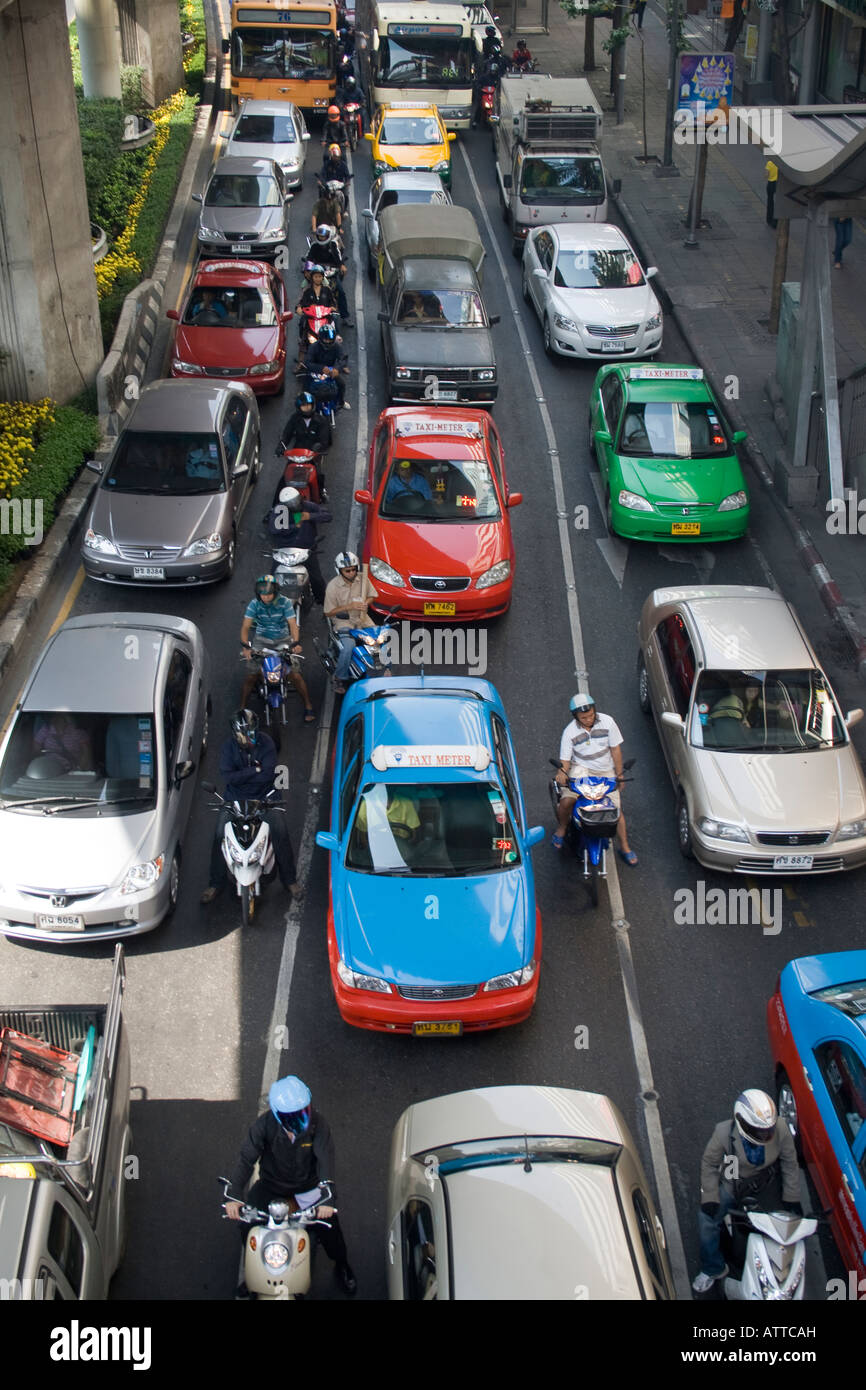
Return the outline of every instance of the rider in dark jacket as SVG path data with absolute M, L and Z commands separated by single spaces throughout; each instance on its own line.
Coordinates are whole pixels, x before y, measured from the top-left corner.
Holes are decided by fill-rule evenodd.
M 321 456 L 330 446 L 332 439 L 330 423 L 326 417 L 315 411 L 315 400 L 310 392 L 302 392 L 295 400 L 296 409 L 284 425 L 275 453 L 280 456 L 290 449 L 309 449 L 317 455 L 315 464 L 320 498 L 326 500 L 324 472 L 321 467 Z M 274 496 L 274 505 L 278 500 L 278 493 L 286 485 L 281 478 L 277 484 Z
M 310 550 L 306 564 L 313 596 L 316 603 L 323 603 L 325 586 L 315 549 L 318 537 L 317 526 L 332 521 L 332 513 L 322 505 L 303 500 L 297 489 L 286 486 L 282 491 L 276 504 L 270 510 L 266 518 L 267 529 L 273 541 L 281 547 L 295 547 Z

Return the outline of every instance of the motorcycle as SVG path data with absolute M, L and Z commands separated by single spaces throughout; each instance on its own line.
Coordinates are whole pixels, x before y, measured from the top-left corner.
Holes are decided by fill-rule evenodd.
M 349 135 L 349 140 L 352 151 L 356 150 L 358 141 L 363 135 L 363 121 L 361 105 L 359 101 L 353 99 L 345 103 L 343 107 L 343 120 Z
M 339 414 L 337 393 L 331 376 L 322 371 L 317 371 L 311 368 L 307 368 L 307 375 L 304 388 L 313 395 L 316 403 L 315 410 L 329 421 L 332 435 L 336 433 L 337 420 Z
M 251 649 L 249 659 L 259 667 L 259 680 L 255 692 L 263 704 L 266 731 L 272 739 L 278 752 L 280 748 L 280 725 L 284 726 L 288 722 L 286 708 L 290 690 L 294 688 L 290 678 L 293 671 L 299 671 L 305 658 L 292 650 L 293 643 L 289 640 L 268 646 L 256 646 Z
M 315 1224 L 330 1228 L 331 1222 L 318 1216 L 319 1206 L 329 1206 L 332 1193 L 331 1180 L 321 1180 L 314 1190 L 291 1198 L 277 1198 L 269 1202 L 267 1212 L 243 1203 L 240 1220 L 250 1224 L 244 1246 L 244 1280 L 250 1297 L 265 1301 L 293 1301 L 304 1298 L 310 1290 L 312 1279 L 312 1242 L 306 1231 Z M 230 1180 L 221 1176 L 219 1180 L 224 1186 L 224 1210 L 229 1201 Z
M 275 856 L 266 817 L 268 809 L 277 809 L 270 799 L 280 794 L 273 788 L 264 798 L 230 802 L 221 795 L 213 783 L 202 781 L 201 788 L 219 799 L 210 809 L 227 811 L 228 815 L 223 832 L 222 851 L 229 875 L 235 882 L 241 908 L 241 921 L 244 926 L 252 923 L 256 900 L 261 895 L 261 876 L 273 873 L 275 866 Z
M 309 574 L 306 564 L 310 554 L 309 549 L 294 547 L 279 547 L 275 546 L 271 552 L 264 552 L 271 555 L 274 577 L 281 592 L 295 605 L 296 619 L 300 628 L 301 613 L 309 608 L 311 601 L 311 594 Z
M 317 175 L 317 184 L 321 196 L 329 196 L 337 199 L 340 205 L 341 213 L 345 216 L 348 211 L 348 190 L 346 181 L 334 179 L 325 181 Z
M 300 308 L 299 317 L 299 357 L 301 364 L 296 370 L 296 375 L 305 370 L 303 360 L 306 350 L 310 346 L 316 341 L 319 329 L 326 323 L 336 323 L 336 308 L 320 303 L 314 303 Z
M 319 470 L 323 453 L 311 449 L 303 448 L 293 448 L 282 452 L 286 462 L 283 476 L 275 491 L 275 502 L 281 489 L 287 486 L 295 487 L 305 501 L 321 502 L 319 482 Z
M 801 1216 L 781 1210 L 764 1211 L 754 1198 L 746 1198 L 740 1209 L 731 1209 L 726 1215 L 723 1228 L 722 1245 L 730 1269 L 736 1272 L 724 1278 L 724 1298 L 734 1301 L 801 1301 L 804 1296 L 806 1259 L 805 1240 L 817 1230 L 818 1218 Z
M 569 824 L 565 832 L 565 845 L 576 855 L 582 856 L 583 874 L 592 907 L 597 907 L 599 899 L 599 879 L 606 878 L 606 854 L 619 822 L 620 812 L 609 795 L 617 786 L 617 778 L 587 774 L 569 782 L 570 790 L 577 794 Z M 554 778 L 548 786 L 554 811 L 557 815 L 563 789 Z M 631 759 L 622 765 L 624 771 L 633 766 L 635 760 Z M 550 759 L 550 764 L 559 770 L 560 764 L 556 759 Z
M 496 87 L 492 85 L 486 85 L 481 88 L 481 116 L 484 125 L 488 127 L 492 126 L 492 117 L 495 109 Z
M 396 628 L 387 620 L 398 610 L 395 606 L 386 613 L 384 622 L 379 625 L 365 628 L 352 628 L 348 629 L 356 644 L 352 656 L 347 680 L 352 682 L 390 671 L 390 664 L 385 660 L 387 641 Z M 327 673 L 333 676 L 342 648 L 332 622 L 329 618 L 329 647 L 324 651 L 314 635 L 313 644 Z M 349 619 L 348 611 L 334 615 L 339 619 Z

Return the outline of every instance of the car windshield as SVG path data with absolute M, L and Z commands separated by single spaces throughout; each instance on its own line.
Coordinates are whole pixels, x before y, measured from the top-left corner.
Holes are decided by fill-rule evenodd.
M 582 248 L 577 250 L 561 250 L 557 259 L 553 280 L 555 286 L 575 289 L 594 288 L 624 288 L 641 286 L 646 283 L 639 263 L 631 250 L 625 249 L 618 250 Z
M 379 142 L 383 145 L 416 146 L 442 145 L 442 135 L 437 122 L 430 117 L 387 116 L 384 122 L 380 133 Z
M 488 873 L 515 868 L 520 862 L 519 846 L 502 790 L 492 783 L 469 782 L 425 785 L 376 783 L 365 786 L 358 803 L 345 862 L 347 868 L 374 873 L 446 877 Z
M 122 435 L 102 484 L 103 488 L 117 493 L 160 494 L 183 496 L 222 492 L 226 489 L 217 438 L 212 434 L 130 430 Z
M 426 290 L 422 291 L 404 291 L 397 316 L 399 327 L 483 327 L 485 323 L 481 298 L 476 292 L 469 290 L 444 290 L 436 292 Z
M 618 452 L 624 455 L 646 458 L 713 458 L 730 454 L 732 448 L 718 414 L 711 403 L 674 401 L 644 402 L 630 401 L 626 408 L 620 433 Z
M 758 671 L 704 671 L 700 676 L 693 705 L 691 739 L 695 746 L 732 751 L 810 751 L 842 746 L 847 740 L 842 717 L 825 677 L 816 669 Z
M 276 180 L 268 175 L 252 175 L 229 174 L 227 175 L 215 175 L 209 186 L 205 200 L 206 206 L 222 208 L 228 207 L 273 208 L 281 206 L 282 200 Z
M 452 84 L 466 86 L 471 83 L 474 58 L 474 42 L 472 38 L 455 35 L 396 35 L 392 24 L 388 37 L 380 36 L 378 54 L 373 57 L 373 65 L 376 85 L 408 87 L 420 87 Z
M 24 711 L 15 722 L 0 770 L 0 798 L 6 808 L 53 814 L 99 815 L 112 807 L 115 814 L 125 814 L 153 807 L 156 793 L 156 753 L 151 715 Z
M 394 459 L 382 497 L 380 516 L 387 518 L 408 518 L 415 520 L 471 522 L 500 520 L 501 513 L 489 466 L 484 459 L 449 460 L 416 458 L 409 460 Z
M 440 1147 L 432 1151 L 437 1159 L 436 1170 L 442 1176 L 463 1170 L 503 1165 L 545 1162 L 575 1162 L 609 1166 L 614 1166 L 622 1148 L 618 1144 L 597 1139 L 566 1136 L 521 1135 L 468 1141 Z M 426 1161 L 426 1152 L 422 1155 L 413 1155 L 421 1161 Z
M 278 322 L 276 307 L 269 294 L 261 292 L 253 287 L 227 287 L 209 286 L 205 289 L 199 288 L 195 289 L 189 299 L 183 321 L 185 325 L 213 328 L 218 327 L 234 328 L 255 326 L 274 327 Z
M 237 127 L 232 137 L 232 141 L 262 144 L 296 144 L 296 135 L 293 120 L 289 115 L 249 114 L 240 117 Z
M 276 29 L 247 27 L 235 28 L 231 41 L 231 71 L 234 76 L 266 78 L 291 78 L 300 80 L 332 76 L 335 70 L 335 36 L 327 30 L 308 29 L 293 26 L 290 39 Z
M 534 156 L 524 161 L 520 184 L 520 196 L 523 201 L 541 203 L 546 201 L 560 203 L 601 202 L 604 194 L 604 178 L 600 158 L 585 156 L 551 156 Z

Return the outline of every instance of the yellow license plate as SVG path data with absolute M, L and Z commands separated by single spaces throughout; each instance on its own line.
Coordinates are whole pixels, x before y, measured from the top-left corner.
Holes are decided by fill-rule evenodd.
M 424 616 L 455 616 L 456 612 L 456 603 L 452 601 L 437 601 L 433 602 L 424 602 L 423 609 Z
M 441 1022 L 413 1022 L 412 1030 L 414 1036 L 449 1035 L 462 1035 L 462 1021 L 443 1021 Z
M 699 535 L 701 532 L 701 524 L 698 522 L 673 522 L 671 530 L 672 535 Z

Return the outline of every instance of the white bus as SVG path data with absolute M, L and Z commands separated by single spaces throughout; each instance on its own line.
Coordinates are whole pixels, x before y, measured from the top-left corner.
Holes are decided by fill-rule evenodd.
M 473 78 L 480 59 L 487 25 L 497 26 L 485 5 L 456 3 L 447 0 L 362 0 L 358 8 L 358 29 L 365 34 L 366 43 L 361 52 L 363 78 L 373 111 L 376 106 L 401 101 L 435 102 L 448 129 L 468 128 L 470 122 Z

